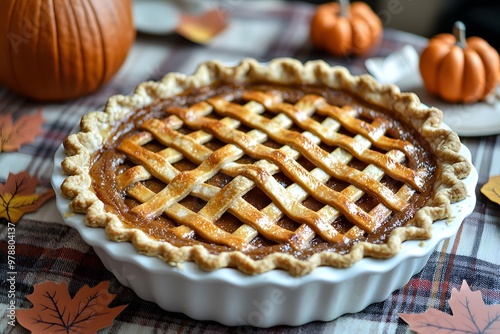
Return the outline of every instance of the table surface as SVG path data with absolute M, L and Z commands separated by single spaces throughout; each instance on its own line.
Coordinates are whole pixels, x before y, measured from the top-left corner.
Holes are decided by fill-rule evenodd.
M 312 49 L 308 39 L 308 28 L 313 9 L 311 5 L 299 3 L 261 7 L 235 1 L 224 3 L 223 9 L 230 15 L 230 26 L 207 46 L 196 45 L 176 35 L 154 36 L 139 34 L 126 62 L 116 76 L 98 91 L 89 96 L 61 103 L 42 104 L 31 102 L 0 87 L 0 113 L 12 113 L 14 119 L 42 110 L 44 120 L 43 131 L 33 143 L 25 145 L 17 152 L 0 154 L 0 182 L 4 182 L 10 173 L 17 173 L 27 170 L 31 176 L 38 176 L 41 191 L 50 187 L 54 153 L 84 113 L 102 108 L 110 95 L 130 93 L 137 84 L 146 80 L 157 80 L 170 71 L 190 73 L 204 60 L 215 59 L 232 63 L 246 57 L 252 57 L 264 62 L 277 57 L 294 57 L 303 61 L 321 58 L 333 65 L 345 65 L 355 74 L 366 73 L 363 57 L 336 58 Z M 314 322 L 298 327 L 281 326 L 267 329 L 238 328 L 246 332 L 314 333 L 323 332 L 333 333 L 356 332 L 404 333 L 409 331 L 408 325 L 398 317 L 398 313 L 421 313 L 431 306 L 451 314 L 448 302 L 452 288 L 459 288 L 465 279 L 473 290 L 480 290 L 486 304 L 500 304 L 500 255 L 498 248 L 500 241 L 500 207 L 487 199 L 479 190 L 491 175 L 500 175 L 500 135 L 481 137 L 462 137 L 462 142 L 472 151 L 472 161 L 479 174 L 479 181 L 476 189 L 477 203 L 474 211 L 462 224 L 456 236 L 441 243 L 434 252 L 421 272 L 413 277 L 405 287 L 391 294 L 386 301 L 371 305 L 357 314 L 345 315 L 331 322 Z M 36 212 L 24 215 L 15 227 L 16 261 L 15 301 L 17 309 L 32 307 L 26 296 L 32 293 L 34 284 L 50 281 L 67 283 L 72 294 L 85 285 L 94 286 L 105 280 L 110 280 L 110 292 L 117 294 L 114 305 L 130 304 L 115 320 L 113 326 L 105 329 L 101 333 L 129 332 L 140 333 L 174 332 L 181 333 L 222 333 L 236 330 L 211 321 L 195 321 L 182 314 L 167 312 L 152 303 L 141 300 L 132 290 L 123 286 L 105 268 L 90 246 L 84 243 L 76 231 L 66 226 L 52 198 Z M 7 311 L 9 286 L 6 282 L 7 262 L 5 254 L 7 249 L 7 225 L 4 221 L 0 226 L 0 242 L 2 250 L 0 297 L 0 333 L 27 333 L 20 325 L 13 327 L 8 324 Z M 419 50 L 427 43 L 425 38 L 386 28 L 382 44 L 369 56 L 385 57 L 408 43 Z

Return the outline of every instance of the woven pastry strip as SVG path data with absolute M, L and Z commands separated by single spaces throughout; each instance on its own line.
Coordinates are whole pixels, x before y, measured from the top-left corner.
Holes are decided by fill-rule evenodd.
M 338 146 L 345 149 L 358 159 L 364 162 L 376 165 L 383 169 L 385 173 L 395 179 L 406 183 L 417 189 L 421 189 L 423 182 L 422 177 L 416 172 L 402 165 L 390 157 L 379 152 L 364 148 L 351 137 L 337 132 L 327 127 L 323 126 L 309 117 L 301 110 L 300 105 L 293 105 L 286 103 L 273 103 L 268 94 L 257 91 L 247 91 L 243 96 L 244 99 L 254 100 L 260 102 L 270 111 L 276 114 L 283 113 L 292 119 L 295 124 L 319 137 L 323 143 L 332 146 Z M 317 114 L 324 116 L 330 117 L 340 122 L 342 126 L 352 132 L 360 134 L 371 140 L 374 145 L 386 151 L 397 149 L 403 151 L 410 157 L 413 146 L 402 140 L 394 139 L 383 136 L 385 128 L 381 123 L 385 121 L 379 118 L 375 120 L 376 124 L 370 124 L 351 116 L 357 113 L 351 109 L 342 109 L 336 106 L 328 105 L 324 98 L 314 95 L 306 95 L 301 101 L 308 101 L 315 105 Z
M 139 165 L 129 169 L 118 177 L 118 187 L 142 203 L 131 210 L 145 217 L 154 217 L 164 213 L 181 225 L 170 230 L 179 237 L 190 238 L 195 232 L 212 242 L 240 249 L 248 247 L 249 242 L 259 234 L 270 240 L 290 244 L 299 250 L 316 235 L 330 242 L 337 242 L 346 238 L 355 238 L 374 230 L 395 210 L 403 210 L 408 200 L 419 186 L 419 175 L 401 164 L 410 154 L 412 146 L 403 141 L 384 137 L 386 125 L 378 119 L 369 124 L 356 118 L 358 112 L 328 105 L 320 96 L 307 95 L 294 105 L 282 102 L 280 97 L 272 94 L 248 90 L 242 97 L 250 102 L 242 105 L 220 98 L 213 98 L 186 109 L 178 107 L 167 111 L 173 115 L 163 120 L 148 120 L 141 125 L 144 131 L 125 140 L 117 148 Z M 257 185 L 273 202 L 260 211 L 243 199 L 244 195 Z M 236 216 L 243 224 L 232 234 L 220 229 L 214 224 L 226 211 Z M 177 203 L 188 195 L 199 197 L 208 203 L 198 212 L 193 212 Z M 355 204 L 367 192 L 379 198 L 383 202 L 367 213 Z M 395 194 L 379 182 L 385 174 L 407 183 Z M 226 186 L 220 188 L 204 183 L 220 171 L 234 178 Z M 344 215 L 355 225 L 343 235 L 331 225 L 340 215 Z M 140 182 L 155 177 L 168 185 L 156 194 Z M 324 185 L 332 176 L 353 184 L 338 192 Z M 302 225 L 294 232 L 276 225 L 284 214 Z M 308 196 L 312 196 L 326 205 L 315 213 L 300 203 Z M 180 172 L 171 165 L 185 158 L 198 165 L 195 169 Z M 155 153 L 141 147 L 154 138 L 167 148 Z M 271 176 L 281 170 L 293 183 L 285 188 Z M 347 165 L 353 157 L 370 164 L 362 172 Z M 318 166 L 309 172 L 303 168 L 297 161 L 301 155 Z M 227 144 L 213 152 L 203 145 L 215 138 Z M 352 138 L 337 132 L 341 126 L 362 133 Z M 235 162 L 245 154 L 257 160 L 253 165 L 246 165 Z M 283 145 L 279 150 L 261 144 L 270 139 Z M 338 147 L 332 152 L 326 152 L 318 146 L 321 142 Z M 320 123 L 310 118 L 315 111 L 327 117 Z M 186 125 L 194 131 L 185 136 L 176 130 Z M 369 149 L 372 144 L 389 151 L 386 155 Z M 278 114 L 271 120 L 260 115 L 266 110 Z M 237 129 L 242 123 L 255 129 L 245 133 Z M 304 129 L 302 133 L 288 130 L 294 125 Z M 208 116 L 215 113 L 224 118 L 218 120 Z M 393 171 L 396 164 L 400 172 Z
M 271 124 L 267 118 L 257 115 L 253 115 L 239 105 L 218 98 L 209 100 L 214 106 L 218 113 L 227 116 L 238 118 L 248 126 L 258 129 L 266 133 L 270 138 L 279 143 L 290 146 L 297 150 L 308 159 L 336 178 L 353 184 L 374 195 L 390 207 L 399 211 L 403 209 L 406 203 L 399 200 L 392 191 L 360 171 L 345 164 L 339 162 L 327 152 L 323 150 L 309 136 L 282 128 L 277 128 Z M 248 139 L 245 134 L 241 132 L 236 138 L 222 130 L 217 137 L 223 136 L 224 140 L 231 140 L 246 148 L 246 153 L 253 157 L 269 159 L 273 160 L 287 176 L 307 189 L 311 195 L 319 197 L 319 201 L 329 201 L 324 197 L 334 195 L 333 191 L 315 181 L 296 161 L 285 156 L 277 155 L 278 151 L 273 150 L 261 145 L 247 146 Z M 361 213 L 354 207 L 350 206 L 342 213 L 348 215 L 354 211 L 356 215 Z M 200 126 L 195 122 L 189 122 L 190 126 Z M 360 219 L 368 219 L 362 212 Z M 215 127 L 211 124 L 203 124 L 207 127 Z M 355 217 L 353 222 L 359 222 Z

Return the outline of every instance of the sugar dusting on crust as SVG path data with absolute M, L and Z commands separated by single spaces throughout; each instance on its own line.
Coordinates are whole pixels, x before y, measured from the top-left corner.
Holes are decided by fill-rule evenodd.
M 459 154 L 460 144 L 458 136 L 450 130 L 442 128 L 442 113 L 437 109 L 424 107 L 414 93 L 402 93 L 396 86 L 379 84 L 370 76 L 352 76 L 345 67 L 333 67 L 322 61 L 311 61 L 304 64 L 294 59 L 284 58 L 274 60 L 263 66 L 253 59 L 246 59 L 234 67 L 228 67 L 216 61 L 201 64 L 192 76 L 175 73 L 168 74 L 159 82 L 142 82 L 131 96 L 116 95 L 109 99 L 103 111 L 90 112 L 81 119 L 81 132 L 69 136 L 64 142 L 67 156 L 62 163 L 63 171 L 69 175 L 61 185 L 62 194 L 71 200 L 70 207 L 73 212 L 86 214 L 85 221 L 89 226 L 102 226 L 111 240 L 132 242 L 140 253 L 159 257 L 169 264 L 178 266 L 182 262 L 193 261 L 206 271 L 229 266 L 248 274 L 257 274 L 278 268 L 286 270 L 296 277 L 310 273 L 317 266 L 348 267 L 365 257 L 390 258 L 400 251 L 402 242 L 411 239 L 430 239 L 432 223 L 436 220 L 450 218 L 450 203 L 464 199 L 468 195 L 465 186 L 460 180 L 469 174 L 471 167 L 467 160 Z M 91 154 L 101 147 L 113 124 L 138 108 L 144 107 L 157 99 L 169 98 L 187 89 L 200 87 L 222 80 L 241 82 L 264 81 L 286 84 L 318 84 L 347 91 L 368 102 L 394 111 L 428 140 L 443 173 L 437 179 L 436 190 L 426 206 L 418 211 L 409 225 L 393 229 L 387 243 L 378 245 L 361 242 L 353 246 L 350 252 L 344 255 L 328 252 L 316 254 L 305 260 L 299 260 L 288 254 L 273 253 L 260 260 L 254 260 L 238 251 L 212 255 L 201 245 L 178 248 L 168 243 L 152 240 L 141 230 L 128 228 L 113 214 L 106 212 L 103 204 L 93 193 L 89 174 Z

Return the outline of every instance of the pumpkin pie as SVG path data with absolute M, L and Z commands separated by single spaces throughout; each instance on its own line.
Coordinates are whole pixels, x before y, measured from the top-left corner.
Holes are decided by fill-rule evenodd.
M 171 265 L 189 261 L 206 270 L 230 267 L 247 274 L 257 274 L 281 268 L 296 276 L 306 275 L 319 266 L 348 267 L 365 257 L 388 258 L 397 254 L 404 240 L 431 238 L 433 221 L 449 218 L 450 204 L 465 199 L 467 192 L 461 180 L 469 174 L 471 166 L 459 152 L 461 144 L 457 135 L 442 124 L 442 114 L 439 110 L 422 105 L 415 94 L 400 92 L 396 86 L 379 84 L 370 76 L 353 76 L 344 67 L 332 67 L 320 60 L 304 63 L 285 57 L 263 65 L 252 59 L 246 59 L 236 66 L 226 66 L 214 60 L 201 64 L 193 75 L 170 73 L 161 81 L 141 83 L 131 96 L 111 96 L 103 111 L 90 112 L 81 119 L 80 132 L 71 135 L 63 142 L 67 156 L 61 164 L 68 176 L 61 186 L 62 194 L 71 200 L 70 210 L 84 214 L 86 225 L 105 228 L 108 239 L 131 242 L 140 253 L 158 257 Z

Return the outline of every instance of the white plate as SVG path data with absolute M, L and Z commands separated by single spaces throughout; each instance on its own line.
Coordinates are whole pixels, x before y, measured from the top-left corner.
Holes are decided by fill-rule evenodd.
M 429 106 L 437 107 L 443 111 L 444 121 L 456 132 L 461 136 L 483 136 L 500 134 L 500 99 L 494 99 L 490 102 L 478 102 L 471 104 L 455 104 L 447 103 L 435 97 L 429 95 L 423 86 L 406 87 L 403 85 L 399 87 L 403 90 L 415 92 L 423 103 Z M 497 93 L 500 94 L 500 88 Z
M 365 65 L 369 73 L 375 77 L 379 82 L 394 84 L 398 86 L 403 91 L 413 92 L 417 94 L 422 102 L 427 105 L 439 108 L 443 111 L 444 121 L 450 127 L 461 136 L 482 136 L 500 134 L 500 97 L 500 85 L 497 89 L 495 96 L 491 98 L 486 102 L 479 102 L 471 104 L 454 104 L 446 102 L 430 95 L 424 87 L 418 66 L 419 56 L 416 50 L 411 45 L 407 45 L 384 58 L 370 58 L 365 61 Z
M 168 34 L 173 32 L 178 24 L 179 23 L 180 9 L 176 4 L 169 1 L 155 0 L 133 0 L 133 8 L 134 20 L 137 31 L 147 33 L 158 35 Z
M 183 12 L 196 13 L 200 12 L 216 5 L 210 1 L 192 0 L 133 0 L 133 11 L 136 30 L 140 32 L 156 35 L 166 35 L 174 32 L 179 23 L 180 17 Z
M 470 194 L 466 199 L 452 205 L 451 219 L 433 223 L 433 237 L 423 243 L 417 240 L 404 242 L 401 251 L 392 258 L 381 260 L 369 258 L 362 259 L 350 268 L 342 269 L 319 267 L 309 274 L 301 277 L 293 277 L 281 270 L 275 270 L 254 276 L 249 276 L 230 268 L 219 269 L 211 272 L 202 271 L 194 263 L 186 263 L 178 267 L 171 267 L 157 258 L 139 254 L 129 242 L 120 243 L 108 240 L 103 228 L 91 228 L 85 225 L 83 215 L 73 214 L 68 208 L 69 200 L 61 196 L 59 189 L 65 177 L 60 165 L 66 155 L 62 146 L 57 151 L 54 158 L 54 167 L 51 181 L 56 193 L 56 204 L 66 224 L 78 230 L 84 241 L 92 246 L 104 264 L 122 284 L 133 289 L 140 298 L 156 303 L 165 310 L 183 313 L 195 319 L 217 321 L 228 326 L 250 325 L 261 327 L 280 325 L 298 326 L 313 321 L 330 321 L 344 314 L 359 312 L 371 304 L 385 300 L 394 291 L 406 285 L 412 276 L 422 270 L 432 252 L 440 242 L 455 235 L 461 223 L 473 210 L 476 202 L 475 189 L 478 178 L 477 172 L 473 167 L 470 174 L 464 181 Z M 460 153 L 470 160 L 470 151 L 463 145 Z

